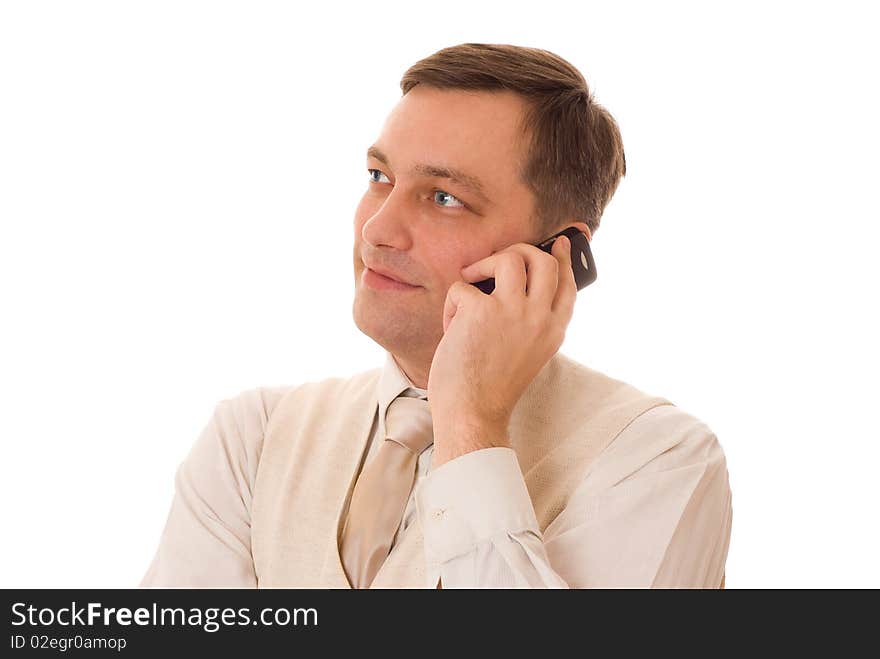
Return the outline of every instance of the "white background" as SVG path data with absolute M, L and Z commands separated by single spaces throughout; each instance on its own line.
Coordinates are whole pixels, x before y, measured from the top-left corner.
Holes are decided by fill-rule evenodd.
M 628 169 L 592 243 L 600 278 L 581 297 L 562 352 L 593 368 L 672 401 L 714 429 L 727 455 L 734 507 L 726 586 L 739 587 L 879 587 L 877 371 L 878 127 L 876 26 L 863 3 L 708 3 L 510 2 L 374 3 L 152 2 L 3 2 L 0 6 L 0 407 L 2 529 L 0 587 L 129 587 L 138 584 L 155 550 L 173 493 L 173 474 L 219 400 L 255 386 L 297 383 L 379 367 L 385 353 L 358 330 L 351 318 L 353 211 L 368 182 L 364 154 L 399 95 L 398 79 L 411 64 L 443 47 L 469 41 L 515 44 L 550 49 L 581 68 L 596 97 L 621 124 Z

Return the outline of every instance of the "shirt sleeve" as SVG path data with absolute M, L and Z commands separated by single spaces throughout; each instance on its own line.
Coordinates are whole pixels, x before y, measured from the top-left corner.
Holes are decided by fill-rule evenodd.
M 688 587 L 717 589 L 722 583 L 731 529 L 732 507 L 725 457 L 717 438 L 704 423 L 673 406 L 659 406 L 642 414 L 599 456 L 558 517 L 541 534 L 514 450 L 506 448 L 481 449 L 455 458 L 428 475 L 417 494 L 420 520 L 424 531 L 430 588 L 440 579 L 444 588 Z
M 251 499 L 266 425 L 273 408 L 283 393 L 283 388 L 262 388 L 249 390 L 217 404 L 209 421 L 175 473 L 175 490 L 168 517 L 153 559 L 141 582 L 140 587 L 256 587 L 256 579 L 250 541 Z
M 562 577 L 554 571 L 544 547 L 532 504 L 514 450 L 495 446 L 475 451 L 456 457 L 429 473 L 416 491 L 416 503 L 425 543 L 428 586 L 433 588 L 442 577 L 442 588 L 568 587 Z

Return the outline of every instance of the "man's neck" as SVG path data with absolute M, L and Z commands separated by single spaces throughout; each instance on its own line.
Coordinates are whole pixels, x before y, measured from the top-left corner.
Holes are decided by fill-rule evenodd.
M 418 388 L 427 390 L 428 384 L 428 377 L 430 370 L 430 362 L 426 368 L 422 362 L 408 360 L 404 357 L 391 353 L 396 363 L 400 369 L 413 384 Z

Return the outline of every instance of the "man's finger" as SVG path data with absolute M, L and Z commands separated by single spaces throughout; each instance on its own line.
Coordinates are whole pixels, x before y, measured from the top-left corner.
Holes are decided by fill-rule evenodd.
M 484 295 L 480 290 L 462 281 L 457 281 L 452 283 L 448 289 L 444 305 L 443 320 L 443 325 L 444 335 L 447 330 L 450 323 L 460 308 L 469 304 L 481 303 Z
M 577 294 L 577 287 L 571 262 L 571 250 L 570 241 L 567 236 L 561 236 L 552 244 L 552 254 L 558 258 L 560 263 L 558 284 L 551 308 L 554 313 L 562 313 L 570 318 L 572 314 L 574 302 Z
M 496 253 L 462 269 L 461 274 L 466 281 L 473 282 L 495 276 L 495 288 L 501 290 L 501 297 L 506 297 L 514 294 L 525 295 L 533 302 L 550 310 L 557 286 L 558 270 L 558 261 L 535 246 L 524 243 L 515 243 Z M 505 264 L 505 259 L 513 259 L 513 255 L 519 255 L 518 267 L 514 267 L 514 259 Z
M 491 277 L 495 279 L 495 289 L 492 294 L 499 297 L 508 297 L 514 295 L 524 296 L 526 292 L 527 281 L 526 262 L 519 252 L 507 248 L 503 250 L 463 268 L 461 272 L 462 278 L 467 282 L 477 282 Z

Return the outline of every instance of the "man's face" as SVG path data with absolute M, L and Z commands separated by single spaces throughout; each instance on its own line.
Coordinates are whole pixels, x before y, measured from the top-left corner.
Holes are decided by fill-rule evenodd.
M 535 196 L 518 178 L 527 147 L 518 128 L 525 103 L 512 92 L 491 93 L 444 90 L 418 85 L 401 98 L 387 119 L 367 158 L 367 188 L 355 212 L 354 269 L 356 291 L 352 314 L 359 329 L 394 354 L 429 360 L 443 335 L 443 312 L 447 289 L 460 278 L 460 269 L 516 242 L 535 243 L 547 236 L 537 236 L 529 219 Z M 453 170 L 479 182 L 483 195 L 463 182 L 445 178 L 440 169 Z M 386 271 L 413 286 L 402 287 L 376 275 L 364 265 Z

